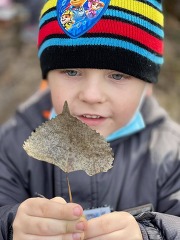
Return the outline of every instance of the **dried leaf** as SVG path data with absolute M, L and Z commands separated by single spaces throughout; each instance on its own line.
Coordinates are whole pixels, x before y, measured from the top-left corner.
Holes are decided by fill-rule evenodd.
M 109 146 L 104 137 L 70 114 L 67 102 L 65 102 L 63 112 L 53 119 L 47 121 L 37 128 L 25 142 L 23 146 L 25 150 L 31 157 L 51 163 L 57 166 L 65 172 L 69 173 L 70 172 L 78 170 L 84 170 L 87 174 L 91 176 L 100 172 L 107 172 L 111 167 L 112 169 L 113 157 L 112 150 Z

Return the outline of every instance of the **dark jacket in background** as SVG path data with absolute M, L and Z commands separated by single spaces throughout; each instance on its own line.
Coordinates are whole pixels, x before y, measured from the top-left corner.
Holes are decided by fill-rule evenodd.
M 145 101 L 142 108 L 142 112 L 146 125 L 145 129 L 133 135 L 111 142 L 111 146 L 115 154 L 114 167 L 106 173 L 100 173 L 90 178 L 84 171 L 73 172 L 69 174 L 69 178 L 74 202 L 81 204 L 84 209 L 108 206 L 114 211 L 120 211 L 151 203 L 154 208 L 154 212 L 148 212 L 135 214 L 143 235 L 143 239 L 150 239 L 157 240 L 161 239 L 174 240 L 180 240 L 180 130 L 179 126 L 170 119 L 162 108 L 158 104 L 154 98 L 148 97 Z M 11 239 L 10 233 L 10 229 L 18 207 L 21 202 L 30 197 L 34 197 L 37 192 L 49 199 L 59 195 L 69 201 L 68 196 L 68 190 L 65 173 L 58 168 L 50 164 L 30 158 L 22 148 L 23 143 L 29 136 L 31 132 L 46 120 L 45 116 L 51 108 L 50 95 L 48 91 L 43 93 L 39 92 L 17 110 L 15 117 L 11 119 L 8 123 L 2 126 L 0 130 L 0 236 L 0 240 L 4 240 Z

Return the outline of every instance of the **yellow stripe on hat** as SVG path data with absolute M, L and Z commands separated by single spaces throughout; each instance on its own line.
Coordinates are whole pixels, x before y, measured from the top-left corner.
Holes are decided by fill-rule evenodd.
M 41 12 L 40 18 L 41 17 L 42 17 L 43 14 L 50 9 L 54 7 L 56 7 L 57 4 L 57 0 L 50 0 L 46 2 Z
M 164 23 L 162 22 L 164 21 L 163 14 L 159 11 L 151 6 L 147 5 L 149 4 L 144 3 L 134 0 L 111 0 L 109 5 L 111 6 L 123 8 L 142 15 L 151 20 L 157 23 L 162 26 L 163 26 Z

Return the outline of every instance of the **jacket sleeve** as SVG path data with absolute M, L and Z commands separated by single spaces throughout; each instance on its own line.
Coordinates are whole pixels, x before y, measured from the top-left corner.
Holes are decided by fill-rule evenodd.
M 180 238 L 180 182 L 180 177 L 178 171 L 179 173 L 180 168 L 178 167 L 163 185 L 162 190 L 164 194 L 164 198 L 159 202 L 159 208 L 164 211 L 159 212 L 155 212 L 143 213 L 140 214 L 135 217 L 139 224 L 143 237 L 144 240 L 179 240 Z M 172 186 L 171 188 L 168 186 Z M 164 188 L 166 188 L 165 192 Z M 179 183 L 179 188 L 178 186 Z M 166 195 L 165 194 L 166 191 Z
M 19 153 L 19 156 L 16 150 L 17 138 L 11 136 L 7 136 L 1 135 L 0 138 L 0 240 L 7 240 L 11 239 L 10 232 L 11 227 L 16 214 L 17 209 L 19 204 L 29 197 L 27 189 L 27 184 L 23 177 L 21 168 L 23 168 L 25 163 L 21 160 L 22 156 L 22 152 Z M 11 160 L 14 159 L 14 161 Z
M 11 232 L 12 228 L 11 227 L 15 217 L 17 210 L 17 209 L 21 202 L 25 200 L 28 196 L 22 181 L 21 180 L 18 171 L 13 166 L 9 166 L 7 159 L 7 155 L 6 157 L 4 156 L 2 161 L 2 151 L 0 154 L 0 170 L 1 168 L 0 175 L 0 239 L 3 240 L 12 240 L 12 234 Z M 21 184 L 19 184 L 20 182 L 21 181 Z
M 139 224 L 142 234 L 144 240 L 179 240 L 180 238 L 180 217 L 175 216 L 171 215 L 154 212 L 149 212 L 145 213 L 142 213 L 135 217 Z
M 31 174 L 29 165 L 29 159 L 27 155 L 22 147 L 24 142 L 29 136 L 32 131 L 44 121 L 46 120 L 40 113 L 45 110 L 51 109 L 51 103 L 49 91 L 38 91 L 37 93 L 19 107 L 14 116 L 4 124 L 0 126 L 0 240 L 10 240 L 12 236 L 8 235 L 11 231 L 12 224 L 14 219 L 16 215 L 17 210 L 20 204 L 27 199 L 34 196 L 34 191 L 31 192 L 31 185 L 28 178 L 31 178 Z
M 3 240 L 11 240 L 13 239 L 12 224 L 14 220 L 17 210 L 19 206 L 19 204 L 14 204 L 16 205 L 8 205 L 1 207 L 0 208 L 0 239 Z
M 180 147 L 178 134 L 172 133 L 172 129 L 169 134 L 165 130 L 161 135 L 161 142 L 160 139 L 160 135 L 157 139 L 156 143 L 153 147 L 155 150 L 152 157 L 156 163 L 158 158 L 162 160 L 159 166 L 158 170 L 154 176 L 157 180 L 157 199 L 155 208 L 154 212 L 149 213 L 142 213 L 136 216 L 138 222 L 142 232 L 144 240 L 180 240 Z

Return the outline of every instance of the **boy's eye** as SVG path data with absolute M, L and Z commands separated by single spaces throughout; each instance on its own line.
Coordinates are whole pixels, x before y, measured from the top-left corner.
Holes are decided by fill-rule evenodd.
M 124 77 L 123 74 L 117 73 L 113 74 L 111 74 L 111 78 L 113 78 L 115 80 L 120 80 Z
M 77 76 L 78 74 L 79 73 L 75 70 L 65 70 L 65 73 L 69 76 Z

